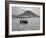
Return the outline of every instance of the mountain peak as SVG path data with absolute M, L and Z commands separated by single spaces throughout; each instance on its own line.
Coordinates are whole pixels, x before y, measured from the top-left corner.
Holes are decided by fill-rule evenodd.
M 36 14 L 29 10 L 28 10 L 23 13 L 17 16 L 20 17 L 24 17 L 22 16 L 29 17 L 38 17 L 38 15 L 36 15 Z
M 17 16 L 19 18 L 27 18 L 25 17 L 29 18 L 34 17 L 40 17 L 31 11 L 30 10 L 26 10 L 25 12 Z

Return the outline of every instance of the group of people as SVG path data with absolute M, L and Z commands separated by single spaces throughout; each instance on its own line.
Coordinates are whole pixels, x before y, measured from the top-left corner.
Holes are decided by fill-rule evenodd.
M 28 24 L 28 21 L 26 20 L 20 20 L 20 24 Z

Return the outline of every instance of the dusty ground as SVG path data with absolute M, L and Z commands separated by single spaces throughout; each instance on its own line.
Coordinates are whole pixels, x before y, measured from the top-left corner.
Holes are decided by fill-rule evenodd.
M 27 18 L 28 22 L 28 24 L 20 24 L 20 20 L 19 22 L 20 19 L 14 18 L 12 20 L 12 31 L 21 31 L 32 30 L 39 30 L 40 28 L 40 18 L 36 18 L 38 17 L 34 18 Z

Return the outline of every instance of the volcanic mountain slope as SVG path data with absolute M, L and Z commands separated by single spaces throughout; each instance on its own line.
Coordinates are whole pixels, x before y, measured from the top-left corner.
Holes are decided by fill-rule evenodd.
M 16 18 L 14 17 L 19 18 L 24 18 L 28 17 L 26 18 L 37 17 L 41 17 L 35 14 L 31 11 L 28 10 L 23 13 L 17 16 L 13 15 L 13 18 Z

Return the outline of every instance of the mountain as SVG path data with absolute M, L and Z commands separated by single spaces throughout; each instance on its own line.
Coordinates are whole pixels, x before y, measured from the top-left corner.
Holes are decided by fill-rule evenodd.
M 37 17 L 41 17 L 35 14 L 31 11 L 28 10 L 23 13 L 17 16 L 13 15 L 13 17 L 20 18 L 26 18 Z

